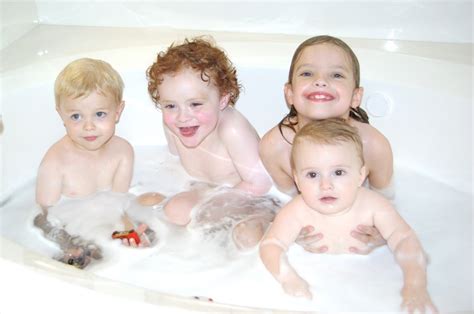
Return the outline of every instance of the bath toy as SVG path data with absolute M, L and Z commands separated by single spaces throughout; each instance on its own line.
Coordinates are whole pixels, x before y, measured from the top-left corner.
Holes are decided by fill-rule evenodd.
M 137 232 L 133 229 L 126 231 L 114 231 L 112 234 L 112 238 L 115 239 L 126 239 L 131 240 L 129 239 L 134 239 L 136 244 L 138 245 L 141 241 L 139 236 Z
M 59 255 L 55 257 L 55 259 L 61 262 L 75 267 L 80 269 L 84 269 L 91 261 L 91 257 L 88 251 L 83 249 L 83 248 L 78 247 L 76 248 L 70 249 L 69 251 Z

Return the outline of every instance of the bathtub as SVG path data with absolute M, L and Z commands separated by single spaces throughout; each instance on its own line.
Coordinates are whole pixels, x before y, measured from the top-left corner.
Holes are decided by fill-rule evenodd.
M 355 295 L 345 308 L 340 306 L 341 293 L 333 286 L 334 295 L 323 294 L 329 301 L 324 307 L 314 308 L 307 304 L 277 307 L 270 301 L 262 304 L 228 302 L 224 299 L 207 302 L 164 291 L 156 291 L 124 277 L 112 278 L 90 271 L 80 271 L 54 261 L 47 255 L 54 249 L 34 242 L 38 234 L 30 225 L 34 181 L 38 165 L 47 148 L 64 133 L 62 124 L 54 109 L 53 81 L 60 70 L 70 61 L 85 56 L 109 61 L 122 75 L 126 86 L 124 94 L 126 108 L 117 129 L 117 134 L 129 140 L 139 154 L 151 147 L 163 147 L 165 142 L 159 113 L 151 103 L 146 88 L 145 69 L 152 63 L 156 53 L 167 47 L 172 41 L 204 34 L 200 31 L 163 28 L 128 28 L 40 25 L 1 51 L 2 62 L 1 79 L 3 132 L 0 138 L 2 168 L 0 226 L 0 283 L 2 299 L 0 312 L 7 313 L 36 308 L 36 304 L 55 297 L 49 308 L 52 314 L 66 309 L 77 313 L 92 309 L 123 312 L 137 310 L 177 312 L 207 311 L 276 310 L 367 311 L 398 310 L 392 303 L 384 309 L 384 295 L 377 296 L 377 275 L 381 285 L 391 285 L 396 294 L 401 286 L 400 272 L 393 270 L 385 276 L 384 263 L 394 264 L 384 248 L 357 260 L 363 267 L 373 267 L 376 277 L 366 278 L 345 273 L 335 279 L 353 290 L 346 293 Z M 362 84 L 365 88 L 363 106 L 369 113 L 371 123 L 389 138 L 394 152 L 396 204 L 399 211 L 417 232 L 431 260 L 428 270 L 430 294 L 442 313 L 473 311 L 472 274 L 472 59 L 472 44 L 343 38 L 353 48 L 361 63 Z M 236 106 L 250 120 L 261 136 L 288 112 L 282 95 L 292 53 L 298 44 L 309 36 L 297 35 L 207 31 L 228 54 L 237 67 L 244 90 Z M 344 264 L 329 258 L 334 268 L 344 270 Z M 359 281 L 369 281 L 367 289 Z M 356 278 L 344 280 L 344 276 Z

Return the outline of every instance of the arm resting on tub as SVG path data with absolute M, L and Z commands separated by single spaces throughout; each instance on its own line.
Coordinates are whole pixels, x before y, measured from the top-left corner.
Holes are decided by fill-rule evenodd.
M 427 290 L 427 276 L 426 274 L 427 260 L 425 253 L 415 233 L 392 206 L 383 209 L 375 215 L 374 220 L 376 226 L 380 231 L 386 240 L 403 272 L 404 280 L 404 284 L 402 290 L 402 308 L 406 308 L 409 313 L 420 311 L 423 313 L 428 309 L 437 314 L 437 310 L 431 299 Z
M 263 263 L 267 269 L 282 286 L 285 292 L 290 295 L 298 297 L 304 297 L 310 299 L 312 298 L 308 283 L 302 278 L 297 273 L 289 263 L 287 258 L 286 251 L 282 242 L 275 238 L 265 238 L 260 245 L 260 256 Z
M 290 295 L 311 299 L 312 295 L 309 289 L 309 284 L 302 278 L 301 278 L 289 263 L 287 257 L 286 252 L 290 244 L 294 242 L 302 227 L 300 221 L 297 216 L 298 214 L 297 209 L 299 204 L 298 201 L 293 200 L 281 209 L 262 241 L 259 248 L 260 258 L 267 269 L 282 286 L 285 292 Z

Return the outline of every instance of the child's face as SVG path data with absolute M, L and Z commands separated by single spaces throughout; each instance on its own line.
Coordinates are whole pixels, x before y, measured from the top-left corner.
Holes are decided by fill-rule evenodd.
M 351 59 L 343 49 L 329 43 L 311 45 L 303 49 L 295 65 L 291 84 L 286 84 L 285 89 L 285 95 L 288 103 L 293 104 L 301 117 L 310 120 L 318 120 L 337 117 L 344 118 L 349 118 L 350 107 L 355 108 L 359 106 L 362 96 L 362 88 L 356 89 L 353 73 Z
M 200 73 L 191 69 L 184 69 L 173 75 L 164 75 L 163 80 L 158 89 L 160 97 L 159 103 L 163 114 L 163 120 L 166 126 L 179 138 L 183 145 L 189 148 L 197 147 L 215 130 L 219 120 L 221 111 L 227 106 L 229 97 L 220 95 L 219 89 L 211 83 L 202 81 Z
M 102 94 L 95 91 L 86 96 L 77 98 L 67 97 L 62 97 L 61 101 L 57 109 L 66 128 L 67 134 L 76 146 L 83 149 L 91 151 L 98 150 L 109 141 L 115 132 L 115 126 L 119 119 L 123 109 L 124 103 L 117 104 L 113 96 L 108 93 Z
M 304 139 L 296 148 L 294 158 L 294 178 L 297 185 L 306 204 L 313 209 L 323 214 L 336 214 L 342 212 L 351 207 L 355 200 L 358 189 L 361 185 L 365 177 L 365 169 L 362 165 L 357 153 L 356 149 L 353 143 L 343 142 L 333 145 L 327 144 L 316 144 Z

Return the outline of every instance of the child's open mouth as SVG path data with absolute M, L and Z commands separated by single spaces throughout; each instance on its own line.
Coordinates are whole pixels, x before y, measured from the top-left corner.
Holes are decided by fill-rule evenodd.
M 185 137 L 191 137 L 195 135 L 199 127 L 200 126 L 194 126 L 192 127 L 180 127 L 179 130 L 181 135 Z
M 309 100 L 316 101 L 330 101 L 334 99 L 334 96 L 328 93 L 322 92 L 315 92 L 311 93 L 306 95 L 306 96 Z

